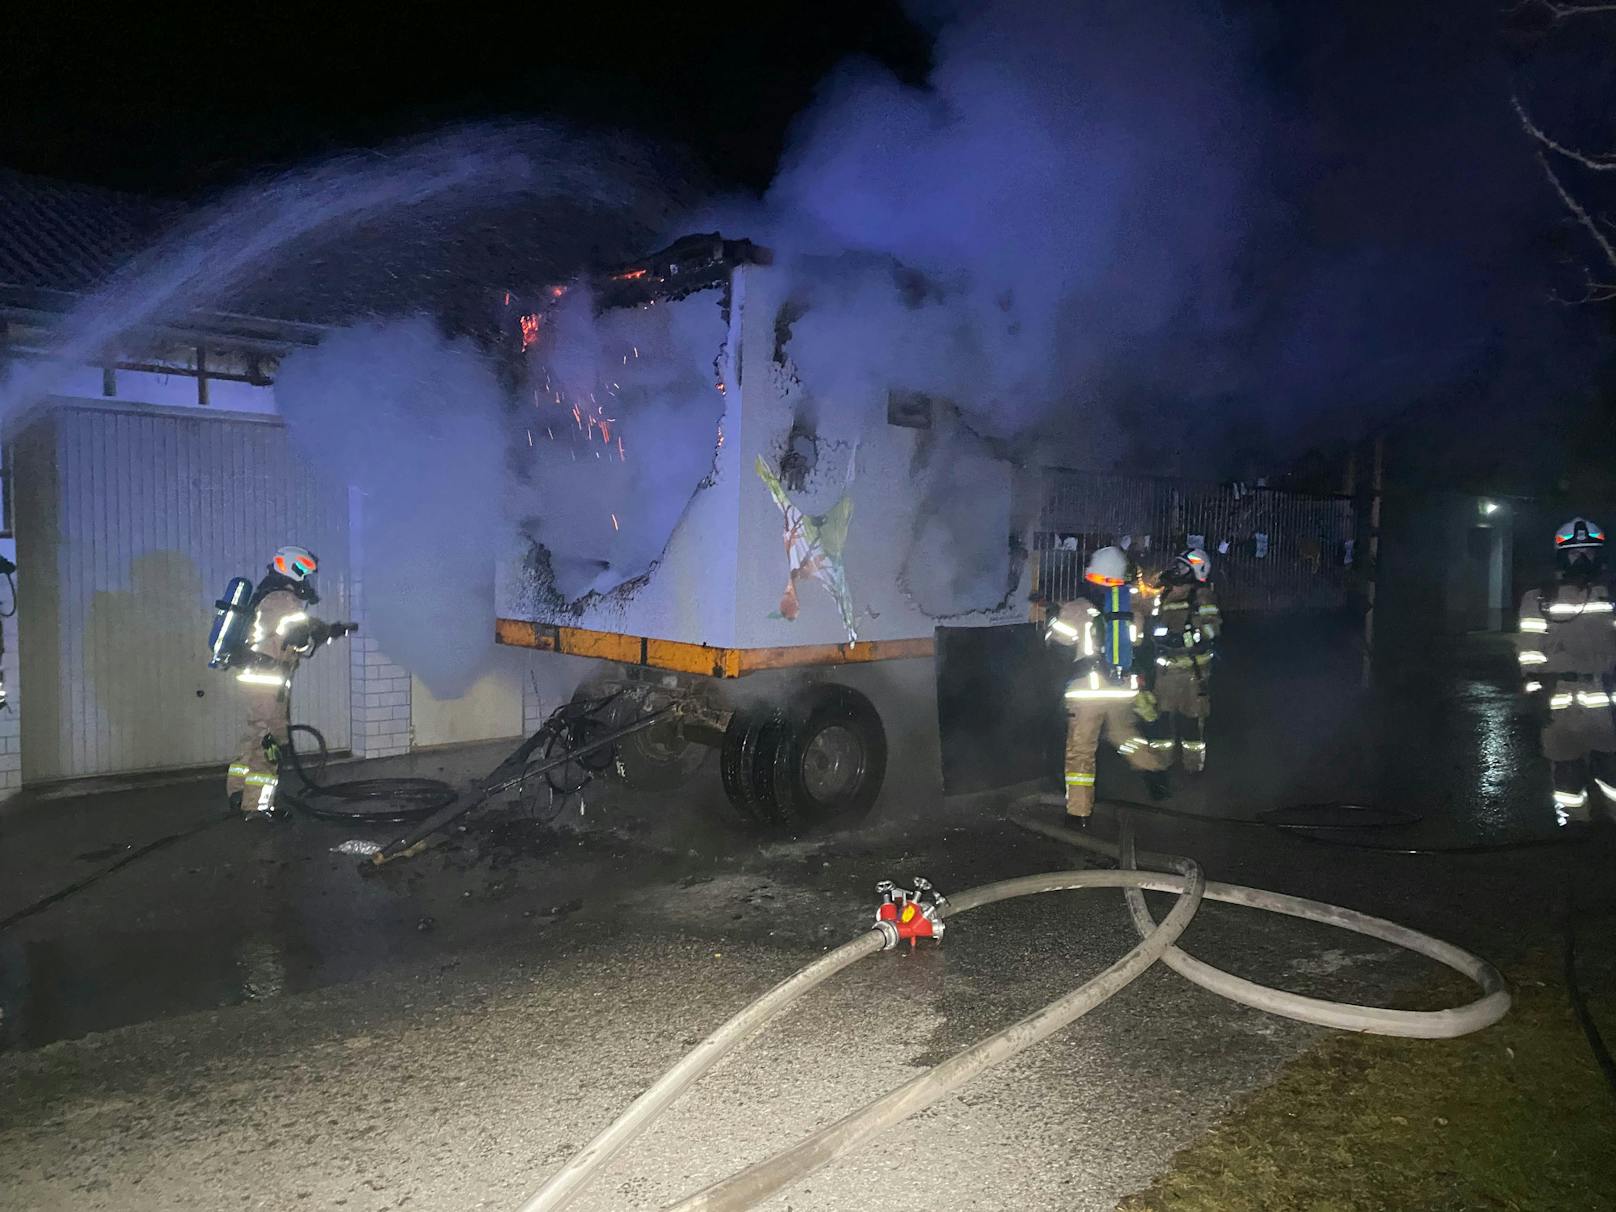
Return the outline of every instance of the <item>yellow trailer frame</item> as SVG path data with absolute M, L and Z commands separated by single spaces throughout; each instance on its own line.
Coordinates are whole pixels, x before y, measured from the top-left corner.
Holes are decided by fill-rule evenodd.
M 931 657 L 936 653 L 934 637 L 839 644 L 805 645 L 764 648 L 729 648 L 573 627 L 502 618 L 496 620 L 495 639 L 500 644 L 588 657 L 680 673 L 732 679 L 763 670 L 858 664 L 885 660 Z

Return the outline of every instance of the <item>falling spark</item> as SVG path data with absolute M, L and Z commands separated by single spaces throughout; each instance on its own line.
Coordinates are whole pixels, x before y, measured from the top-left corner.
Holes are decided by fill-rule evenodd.
M 504 305 L 508 307 L 511 301 L 511 293 L 507 290 L 504 294 Z
M 720 380 L 715 383 L 716 390 L 721 394 L 726 394 L 726 386 L 724 381 Z
M 526 430 L 528 444 L 531 448 L 534 444 L 531 429 Z
M 547 426 L 547 435 L 550 441 L 554 441 L 553 430 Z
M 617 439 L 617 447 L 620 459 L 620 461 L 627 461 L 624 452 L 623 440 L 620 434 Z
M 620 529 L 615 513 L 610 515 L 615 532 Z
M 525 350 L 537 340 L 541 321 L 541 317 L 537 313 L 525 314 L 520 317 L 520 322 L 522 341 L 522 349 Z

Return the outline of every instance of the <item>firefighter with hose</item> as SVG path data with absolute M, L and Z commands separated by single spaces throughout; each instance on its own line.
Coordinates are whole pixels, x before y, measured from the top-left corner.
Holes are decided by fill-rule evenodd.
M 301 661 L 320 647 L 357 630 L 355 623 L 324 623 L 309 610 L 319 600 L 313 579 L 319 562 L 306 548 L 287 544 L 276 551 L 256 589 L 244 578 L 234 579 L 216 606 L 218 611 L 210 641 L 212 667 L 233 670 L 246 696 L 246 717 L 236 758 L 228 768 L 227 793 L 231 807 L 250 821 L 275 819 L 285 814 L 275 803 L 281 752 L 289 742 L 289 701 L 293 677 Z
M 1137 577 L 1121 547 L 1107 546 L 1093 552 L 1083 574 L 1088 587 L 1085 597 L 1063 604 L 1047 624 L 1046 640 L 1074 650 L 1074 671 L 1064 694 L 1068 723 L 1064 776 L 1067 814 L 1087 819 L 1094 806 L 1096 759 L 1102 738 L 1115 747 L 1133 768 L 1143 771 L 1153 797 L 1163 793 L 1161 772 L 1167 764 L 1160 749 L 1153 749 L 1143 730 L 1159 717 L 1145 665 L 1143 678 L 1134 656 L 1148 614 L 1136 589 Z

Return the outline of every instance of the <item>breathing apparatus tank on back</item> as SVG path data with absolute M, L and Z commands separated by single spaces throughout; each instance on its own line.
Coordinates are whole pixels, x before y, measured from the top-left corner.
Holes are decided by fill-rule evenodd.
M 1110 677 L 1119 678 L 1131 670 L 1133 663 L 1133 619 L 1131 577 L 1125 552 L 1120 547 L 1108 546 L 1094 552 L 1085 569 L 1084 579 L 1093 587 L 1099 612 L 1098 624 L 1101 661 Z
M 216 613 L 209 636 L 209 667 L 218 670 L 226 670 L 246 650 L 250 626 L 255 612 L 252 607 L 254 588 L 251 581 L 243 577 L 235 577 L 230 580 L 222 597 L 215 602 Z

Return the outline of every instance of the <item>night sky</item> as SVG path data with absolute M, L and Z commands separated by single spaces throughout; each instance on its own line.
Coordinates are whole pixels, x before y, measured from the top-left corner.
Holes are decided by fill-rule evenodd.
M 602 4 L 502 6 L 498 17 L 467 4 L 407 4 L 380 18 L 370 6 L 225 4 L 198 14 L 152 7 L 38 6 L 0 40 L 0 164 L 27 171 L 132 190 L 189 195 L 236 183 L 243 176 L 354 146 L 375 145 L 445 123 L 488 117 L 557 116 L 588 126 L 625 127 L 686 148 L 721 181 L 760 189 L 772 174 L 790 119 L 809 102 L 816 84 L 843 56 L 867 53 L 913 81 L 924 77 L 929 41 L 893 0 L 832 0 L 819 4 L 669 5 L 649 19 L 643 6 Z

